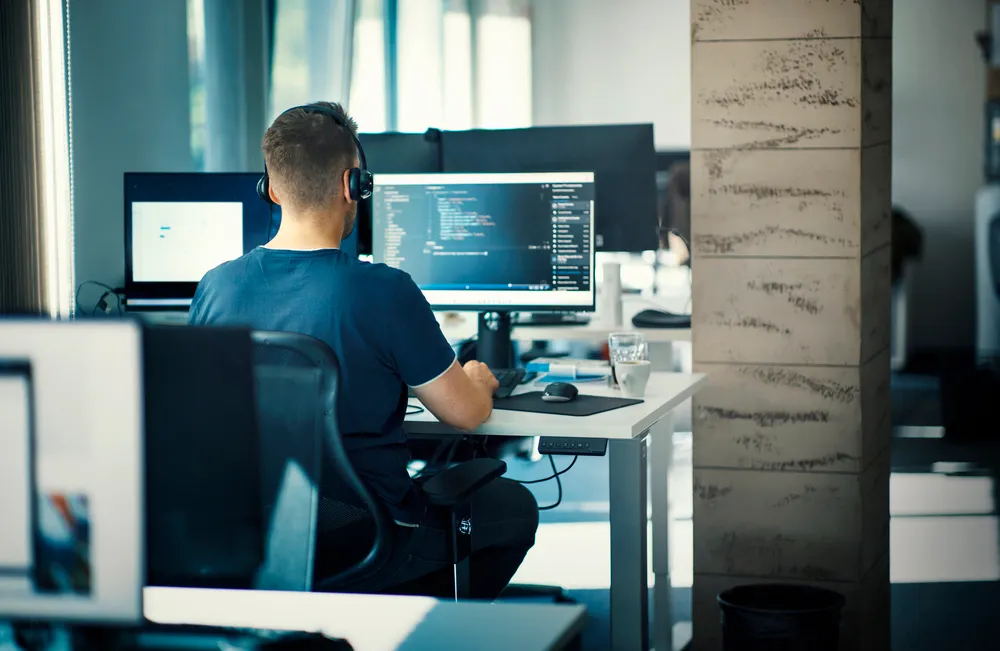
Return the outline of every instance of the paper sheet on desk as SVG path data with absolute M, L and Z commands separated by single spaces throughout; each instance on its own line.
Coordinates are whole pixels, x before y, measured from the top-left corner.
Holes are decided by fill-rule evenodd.
M 573 383 L 603 381 L 609 376 L 605 375 L 593 375 L 583 374 L 577 375 L 557 374 L 551 373 L 541 376 L 534 381 L 537 383 L 547 383 L 564 382 Z
M 576 360 L 565 358 L 539 358 L 530 362 L 526 366 L 527 371 L 559 378 L 561 382 L 567 379 L 583 381 L 591 379 L 599 379 L 610 375 L 610 368 L 607 362 L 602 360 Z

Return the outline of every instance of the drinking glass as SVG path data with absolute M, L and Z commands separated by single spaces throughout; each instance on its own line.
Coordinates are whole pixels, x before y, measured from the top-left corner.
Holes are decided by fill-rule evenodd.
M 614 369 L 617 363 L 627 361 L 640 361 L 649 359 L 648 344 L 644 335 L 636 332 L 622 332 L 609 334 L 609 354 L 611 370 L 611 385 L 618 388 L 618 384 Z

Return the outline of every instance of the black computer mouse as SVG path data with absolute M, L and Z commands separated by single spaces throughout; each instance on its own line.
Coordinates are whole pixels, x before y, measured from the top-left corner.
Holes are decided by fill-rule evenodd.
M 554 382 L 546 386 L 542 396 L 542 400 L 548 402 L 568 402 L 574 400 L 578 394 L 578 388 L 573 384 L 561 382 Z

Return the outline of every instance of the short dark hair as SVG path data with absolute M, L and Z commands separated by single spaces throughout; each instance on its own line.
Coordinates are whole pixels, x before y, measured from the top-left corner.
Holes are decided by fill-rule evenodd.
M 337 116 L 340 122 L 334 121 L 329 115 L 300 108 L 280 114 L 264 134 L 262 148 L 269 176 L 277 181 L 282 191 L 282 201 L 301 209 L 319 208 L 327 204 L 342 191 L 342 177 L 344 171 L 355 165 L 357 151 L 354 139 L 357 134 L 357 125 L 340 104 L 327 102 L 314 102 L 307 107 L 321 107 Z

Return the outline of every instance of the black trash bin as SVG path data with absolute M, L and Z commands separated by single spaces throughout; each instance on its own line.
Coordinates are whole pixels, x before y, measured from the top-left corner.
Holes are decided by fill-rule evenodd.
M 734 587 L 721 593 L 717 598 L 720 605 L 724 651 L 837 651 L 842 607 L 846 599 L 837 592 L 812 586 L 780 584 L 759 584 Z

